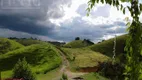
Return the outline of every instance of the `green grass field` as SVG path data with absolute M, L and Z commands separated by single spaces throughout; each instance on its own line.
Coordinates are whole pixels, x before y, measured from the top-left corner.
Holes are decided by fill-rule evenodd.
M 28 45 L 36 44 L 45 43 L 45 42 L 37 40 L 29 39 L 15 39 L 15 41 L 25 46 L 30 46 Z
M 81 77 L 85 79 L 83 80 L 110 80 L 102 76 L 97 73 L 90 73 L 85 75 L 84 75 Z
M 32 71 L 36 73 L 37 80 L 50 80 L 58 78 L 62 75 L 60 72 L 60 66 L 62 62 L 62 58 L 60 53 L 63 51 L 63 52 L 70 63 L 69 68 L 72 71 L 79 71 L 76 69 L 90 67 L 94 67 L 98 65 L 98 62 L 105 62 L 109 60 L 110 60 L 113 55 L 113 43 L 114 39 L 110 39 L 97 44 L 91 45 L 89 45 L 81 40 L 76 40 L 68 43 L 61 47 L 61 51 L 51 44 L 43 41 L 34 40 L 30 39 L 18 40 L 11 40 L 4 38 L 0 38 L 0 47 L 2 48 L 0 51 L 0 69 L 2 72 L 2 78 L 6 78 L 11 77 L 12 71 L 12 69 L 16 63 L 17 63 L 18 59 L 22 59 L 24 57 L 26 58 L 27 62 L 31 65 Z M 119 59 L 121 59 L 123 55 L 122 53 L 124 53 L 124 49 L 126 37 L 126 35 L 121 36 L 117 37 L 116 53 L 116 57 Z M 96 73 L 97 74 L 91 73 L 81 76 L 86 80 L 109 80 L 105 78 Z
M 112 57 L 113 53 L 114 39 L 114 38 L 107 40 L 97 44 L 91 45 L 93 46 L 89 46 L 90 49 L 96 52 L 99 52 L 105 55 Z M 124 49 L 127 36 L 128 35 L 121 35 L 123 36 L 118 36 L 116 39 L 116 56 L 120 54 L 124 53 Z
M 108 60 L 110 58 L 100 53 L 92 51 L 92 50 L 85 48 L 78 48 L 74 49 L 68 48 L 62 48 L 62 50 L 67 54 L 65 54 L 70 61 L 71 62 L 71 66 L 69 67 L 78 68 L 89 67 L 93 67 L 98 65 L 98 62 L 104 62 Z M 75 57 L 75 60 L 72 59 Z
M 37 80 L 54 80 L 55 79 L 56 80 L 62 76 L 62 73 L 60 72 L 60 68 L 55 68 L 57 69 L 52 70 L 45 74 L 37 74 Z
M 4 76 L 9 76 L 10 72 L 10 69 L 11 71 L 14 66 L 16 62 L 17 64 L 18 59 L 23 59 L 21 58 L 25 57 L 27 61 L 31 66 L 32 67 L 32 71 L 39 74 L 40 73 L 42 74 L 47 73 L 47 72 L 56 68 L 59 67 L 62 61 L 61 57 L 59 53 L 56 49 L 55 47 L 50 44 L 46 43 L 47 44 L 43 43 L 45 44 L 36 44 L 29 46 L 25 47 L 12 51 L 9 52 L 5 54 L 0 55 L 0 71 L 1 69 L 2 73 L 7 74 Z
M 62 75 L 61 71 L 60 73 L 60 68 L 56 68 L 56 69 L 50 71 L 45 74 L 39 73 L 41 74 L 36 74 L 36 79 L 39 80 L 48 80 L 57 79 L 61 77 Z M 12 73 L 12 71 L 10 70 L 8 71 L 3 71 L 1 74 L 2 79 L 5 79 L 11 77 Z
M 4 54 L 10 51 L 11 51 L 24 47 L 24 46 L 20 44 L 15 41 L 5 38 L 0 38 L 0 54 Z

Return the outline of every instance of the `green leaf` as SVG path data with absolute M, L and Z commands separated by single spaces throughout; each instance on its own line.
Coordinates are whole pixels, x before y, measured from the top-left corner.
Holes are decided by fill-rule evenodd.
M 101 0 L 102 3 L 104 3 L 104 0 Z
M 125 14 L 125 7 L 123 10 L 123 14 Z
M 142 4 L 140 4 L 140 11 L 142 11 Z
M 120 10 L 124 9 L 123 8 L 123 5 L 121 3 Z
M 130 22 L 129 22 L 125 25 L 129 27 L 131 24 Z
M 119 4 L 119 1 L 117 0 L 116 2 L 116 6 L 120 5 Z

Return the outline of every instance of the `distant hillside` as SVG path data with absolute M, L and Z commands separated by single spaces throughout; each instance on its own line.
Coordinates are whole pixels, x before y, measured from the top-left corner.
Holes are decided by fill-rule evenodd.
M 24 46 L 15 41 L 5 38 L 0 38 L 0 54 L 3 54 L 8 52 L 11 51 L 24 47 Z
M 33 71 L 35 71 L 37 73 L 46 73 L 48 71 L 53 69 L 57 67 L 61 64 L 61 58 L 58 51 L 57 52 L 56 48 L 51 45 L 47 43 L 48 44 L 36 44 L 22 48 L 9 52 L 6 54 L 1 55 L 0 58 L 0 70 L 3 71 L 11 70 L 15 64 L 18 60 L 19 59 L 23 59 L 21 58 L 25 57 L 28 63 L 31 64 Z
M 71 42 L 70 42 L 64 45 L 64 47 L 69 48 L 79 48 L 89 46 L 95 44 L 90 41 L 84 40 L 76 40 Z
M 26 46 L 28 46 L 34 44 L 47 43 L 47 42 L 54 45 L 58 46 L 62 46 L 66 43 L 65 42 L 51 41 L 43 41 L 32 38 L 10 38 L 8 39 L 15 40 L 17 42 L 18 42 L 23 45 Z
M 89 47 L 91 50 L 96 51 L 111 57 L 113 56 L 113 50 L 114 42 L 114 38 L 107 40 L 97 44 L 95 44 Z M 121 35 L 123 36 L 118 36 L 116 39 L 116 55 L 118 55 L 122 53 L 124 53 L 124 49 L 127 36 L 128 35 Z
M 43 43 L 43 41 L 31 39 L 14 39 L 15 41 L 20 43 L 21 44 L 25 46 L 28 46 L 34 44 L 38 44 Z
M 53 41 L 49 41 L 47 42 L 57 46 L 62 46 L 66 44 L 65 42 L 61 42 Z

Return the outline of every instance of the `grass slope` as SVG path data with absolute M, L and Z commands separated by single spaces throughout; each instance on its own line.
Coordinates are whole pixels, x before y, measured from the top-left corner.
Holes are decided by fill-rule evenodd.
M 83 80 L 110 80 L 102 76 L 97 73 L 90 73 L 85 75 L 84 75 L 81 77 L 85 79 Z
M 61 58 L 59 54 L 56 49 L 57 48 L 55 48 L 51 45 L 47 43 L 48 44 L 37 44 L 29 46 L 15 50 L 7 53 L 0 56 L 0 70 L 3 71 L 11 70 L 15 64 L 16 62 L 17 64 L 18 59 L 20 59 L 24 57 L 25 57 L 27 61 L 31 66 L 34 72 L 39 73 L 45 73 L 49 71 L 50 70 L 54 69 L 60 65 L 61 63 Z
M 76 68 L 91 67 L 97 66 L 98 64 L 98 62 L 103 62 L 108 60 L 109 58 L 106 56 L 100 53 L 92 51 L 92 50 L 84 48 L 70 49 L 72 48 L 62 48 L 62 50 L 67 54 L 65 54 L 70 61 L 71 63 L 71 67 Z M 75 56 L 75 60 L 74 58 Z
M 107 40 L 97 44 L 95 44 L 89 47 L 90 49 L 94 51 L 99 52 L 108 56 L 112 57 L 113 55 L 113 50 L 114 42 L 114 38 Z M 122 53 L 124 53 L 124 49 L 127 35 L 121 35 L 123 36 L 118 36 L 116 40 L 116 56 Z
M 45 43 L 42 41 L 30 39 L 15 39 L 15 41 L 20 43 L 21 44 L 25 46 L 28 46 L 34 44 L 36 44 Z
M 87 41 L 80 40 L 76 40 L 71 42 L 70 42 L 64 45 L 64 47 L 69 48 L 79 48 L 88 46 L 93 45 L 86 42 Z
M 24 46 L 16 42 L 16 41 L 5 38 L 0 38 L 0 54 L 4 54 L 10 51 L 11 51 L 24 47 Z

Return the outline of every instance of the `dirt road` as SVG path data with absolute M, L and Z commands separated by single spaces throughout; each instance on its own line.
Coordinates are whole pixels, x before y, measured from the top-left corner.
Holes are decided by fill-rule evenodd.
M 85 74 L 86 74 L 88 73 L 76 72 L 78 73 L 74 72 L 72 72 L 67 68 L 70 66 L 69 62 L 64 54 L 65 54 L 64 51 L 63 52 L 60 48 L 56 48 L 59 49 L 61 51 L 62 61 L 63 59 L 62 63 L 63 61 L 61 69 L 60 68 L 60 72 L 63 74 L 64 72 L 68 77 L 69 80 L 72 80 L 72 78 L 77 77 L 79 77 Z M 58 80 L 60 79 L 55 79 Z

